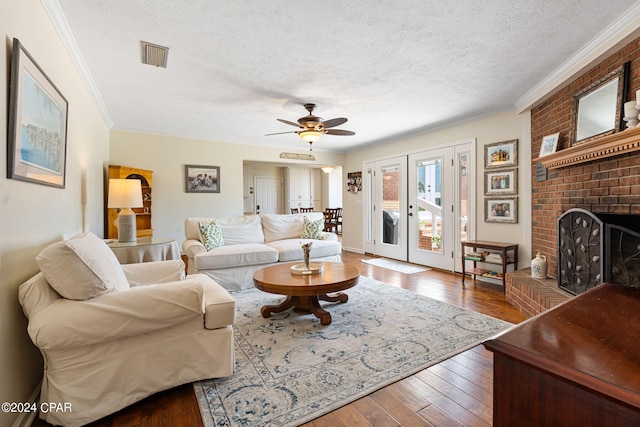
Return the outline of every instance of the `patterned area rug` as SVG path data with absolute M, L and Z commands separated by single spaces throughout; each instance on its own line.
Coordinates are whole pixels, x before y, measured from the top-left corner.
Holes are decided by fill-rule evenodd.
M 372 259 L 362 259 L 361 261 L 372 265 L 400 272 L 406 274 L 412 274 L 425 271 L 431 270 L 431 268 L 405 262 L 403 262 L 386 258 L 374 258 Z
M 509 327 L 509 323 L 460 308 L 361 276 L 359 285 L 348 290 L 349 300 L 346 304 L 322 303 L 332 316 L 332 324 L 323 327 L 315 316 L 289 312 L 277 314 L 268 319 L 261 318 L 260 311 L 261 305 L 278 303 L 283 298 L 253 289 L 234 292 L 239 313 L 235 324 L 236 372 L 230 378 L 209 380 L 193 383 L 205 426 L 295 426 L 316 418 L 370 393 L 468 349 Z

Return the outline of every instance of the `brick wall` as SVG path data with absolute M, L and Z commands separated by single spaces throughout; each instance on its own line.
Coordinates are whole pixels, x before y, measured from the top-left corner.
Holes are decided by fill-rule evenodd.
M 557 220 L 563 211 L 572 208 L 583 208 L 598 213 L 623 213 L 640 214 L 640 153 L 633 153 L 548 171 L 548 179 L 543 182 L 536 182 L 534 166 L 532 173 L 532 254 L 539 250 L 546 256 L 549 263 L 549 276 L 557 276 Z M 636 90 L 640 89 L 640 37 L 581 76 L 540 105 L 532 110 L 532 158 L 538 158 L 541 141 L 544 136 L 560 132 L 558 150 L 568 147 L 571 130 L 571 114 L 573 103 L 573 95 L 627 62 L 631 61 L 629 84 L 629 91 L 626 99 L 631 100 L 636 98 Z

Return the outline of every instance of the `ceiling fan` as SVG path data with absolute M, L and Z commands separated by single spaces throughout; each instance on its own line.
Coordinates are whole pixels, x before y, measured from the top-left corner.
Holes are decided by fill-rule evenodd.
M 346 136 L 355 135 L 355 132 L 331 128 L 341 125 L 349 120 L 346 118 L 336 118 L 325 121 L 322 117 L 313 115 L 313 111 L 316 107 L 316 104 L 308 103 L 303 105 L 309 114 L 298 119 L 296 123 L 282 119 L 276 119 L 279 121 L 286 124 L 297 127 L 301 130 L 296 131 L 273 133 L 264 136 L 268 136 L 291 133 L 297 133 L 302 139 L 310 144 L 310 151 L 312 151 L 312 144 L 320 139 L 322 135 L 339 135 Z

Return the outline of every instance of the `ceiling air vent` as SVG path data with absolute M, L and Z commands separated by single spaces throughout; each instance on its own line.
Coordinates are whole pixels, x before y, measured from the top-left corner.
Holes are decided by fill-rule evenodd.
M 153 65 L 153 66 L 166 68 L 167 62 L 168 52 L 169 48 L 162 46 L 143 41 L 141 41 L 141 45 L 142 63 L 145 64 Z

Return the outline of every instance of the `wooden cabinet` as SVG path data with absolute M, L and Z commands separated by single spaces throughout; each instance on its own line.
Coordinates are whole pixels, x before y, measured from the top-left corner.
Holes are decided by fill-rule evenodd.
M 640 426 L 640 374 L 638 369 L 640 358 L 640 327 L 640 289 L 604 283 L 519 325 L 493 339 L 484 342 L 484 346 L 494 353 L 493 426 L 599 426 Z
M 109 165 L 108 172 L 108 179 L 139 179 L 141 182 L 142 191 L 143 207 L 131 209 L 136 213 L 136 223 L 137 237 L 150 237 L 153 235 L 152 222 L 152 177 L 153 171 L 123 166 L 113 165 Z M 118 239 L 117 223 L 118 209 L 107 208 L 108 194 L 104 197 L 105 203 L 105 238 Z M 108 192 L 108 184 L 106 187 Z
M 517 270 L 518 266 L 518 244 L 504 243 L 485 241 L 462 241 L 462 252 L 463 256 L 462 265 L 462 284 L 464 284 L 466 273 L 472 274 L 474 278 L 479 275 L 485 277 L 502 280 L 503 288 L 506 289 L 506 274 L 508 265 L 513 265 L 513 271 Z M 491 270 L 478 268 L 477 263 L 500 265 L 500 272 L 494 272 Z M 478 253 L 477 249 L 491 251 L 495 251 L 492 257 L 487 257 Z M 473 261 L 473 268 L 467 271 L 465 267 L 467 261 Z M 474 249 L 471 253 L 466 249 Z

